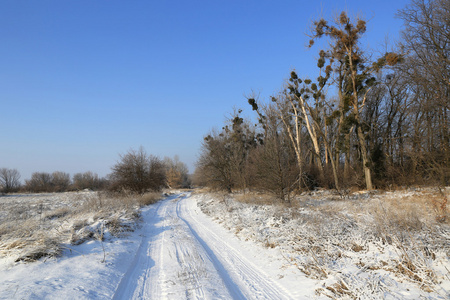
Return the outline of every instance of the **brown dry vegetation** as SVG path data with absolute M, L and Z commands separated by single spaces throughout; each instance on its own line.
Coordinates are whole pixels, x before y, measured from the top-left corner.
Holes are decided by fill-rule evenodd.
M 270 195 L 259 193 L 233 194 L 214 194 L 215 198 L 225 205 L 226 215 L 219 221 L 239 235 L 251 236 L 266 247 L 272 248 L 279 247 L 284 254 L 288 264 L 296 267 L 309 277 L 321 280 L 328 280 L 323 289 L 319 289 L 317 293 L 336 298 L 346 297 L 357 298 L 367 292 L 362 289 L 354 274 L 346 274 L 345 270 L 339 269 L 338 265 L 348 265 L 350 260 L 355 264 L 359 271 L 367 273 L 367 285 L 379 286 L 374 293 L 382 293 L 383 285 L 378 276 L 379 272 L 388 272 L 400 281 L 405 280 L 418 285 L 425 292 L 437 291 L 441 282 L 450 280 L 450 273 L 446 268 L 450 254 L 450 246 L 448 242 L 450 235 L 450 209 L 442 205 L 450 195 L 450 189 L 418 188 L 405 191 L 396 191 L 388 192 L 380 191 L 347 193 L 344 197 L 336 192 L 324 190 L 302 194 L 291 201 L 289 205 Z M 246 209 L 252 209 L 261 221 L 247 220 Z M 209 206 L 202 204 L 201 208 L 206 213 L 211 212 Z M 276 220 L 275 225 L 268 225 L 268 219 Z M 257 233 L 248 235 L 249 229 Z M 329 277 L 336 278 L 334 283 Z M 283 240 L 278 237 L 283 234 Z
M 93 239 L 103 240 L 107 233 L 114 237 L 133 230 L 139 217 L 139 208 L 156 202 L 161 198 L 161 193 L 149 193 L 141 195 L 122 195 L 92 192 L 76 193 L 49 194 L 37 195 L 20 195 L 5 197 L 0 203 L 0 209 L 4 212 L 0 217 L 0 256 L 13 256 L 16 261 L 33 261 L 45 257 L 58 256 L 64 248 L 69 248 L 73 245 L 78 245 L 88 240 Z

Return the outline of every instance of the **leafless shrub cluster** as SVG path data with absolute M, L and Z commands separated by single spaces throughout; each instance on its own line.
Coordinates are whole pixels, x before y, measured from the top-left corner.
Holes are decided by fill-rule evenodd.
M 20 187 L 20 173 L 15 169 L 1 168 L 0 171 L 0 193 L 8 193 L 17 191 Z
M 177 155 L 173 159 L 168 157 L 165 158 L 163 162 L 164 164 L 166 176 L 167 186 L 169 188 L 189 188 L 191 184 L 188 168 L 185 163 L 181 162 Z
M 112 168 L 112 174 L 110 175 L 111 183 L 110 189 L 114 191 L 125 192 L 129 192 L 143 194 L 148 191 L 159 191 L 166 186 L 166 175 L 163 162 L 157 157 L 147 154 L 143 147 L 140 147 L 138 151 L 131 149 L 126 154 L 120 155 L 120 159 Z
M 85 190 L 83 189 L 98 190 L 104 188 L 107 184 L 106 180 L 101 178 L 99 178 L 98 174 L 89 171 L 82 173 L 77 173 L 73 175 L 72 184 L 72 189 L 75 190 Z
M 107 186 L 106 179 L 99 178 L 98 175 L 89 171 L 84 173 L 76 173 L 71 180 L 70 174 L 60 171 L 56 171 L 52 173 L 42 172 L 34 172 L 30 179 L 25 180 L 25 185 L 22 186 L 20 190 L 24 192 L 38 193 L 47 192 L 61 192 L 83 190 L 83 189 L 98 190 Z

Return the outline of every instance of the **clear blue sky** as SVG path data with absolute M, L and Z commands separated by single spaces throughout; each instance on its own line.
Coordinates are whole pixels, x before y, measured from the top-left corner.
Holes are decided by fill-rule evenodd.
M 78 172 L 93 171 L 104 177 L 118 159 L 118 154 L 142 145 L 149 153 L 162 157 L 178 155 L 193 172 L 203 136 L 211 129 L 222 126 L 225 119 L 234 107 L 251 111 L 244 96 L 253 90 L 265 97 L 279 90 L 290 71 L 294 68 L 302 75 L 315 74 L 315 59 L 320 48 L 305 49 L 309 39 L 306 35 L 312 21 L 322 16 L 327 18 L 343 10 L 369 20 L 365 46 L 374 50 L 385 50 L 382 46 L 387 35 L 393 40 L 398 37 L 402 22 L 394 17 L 397 10 L 402 8 L 410 1 L 353 1 L 213 0 L 165 1 L 135 0 L 131 1 L 91 0 L 44 0 L 40 1 L 0 0 L 0 167 L 19 169 L 23 180 L 30 178 L 32 172 L 64 171 L 73 174 Z

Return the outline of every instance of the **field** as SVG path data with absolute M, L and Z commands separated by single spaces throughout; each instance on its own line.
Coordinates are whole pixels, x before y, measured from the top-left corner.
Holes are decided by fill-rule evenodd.
M 21 194 L 4 196 L 0 197 L 0 256 L 16 262 L 21 261 L 33 261 L 43 257 L 47 258 L 60 255 L 62 251 L 73 245 L 78 245 L 91 239 L 103 240 L 112 236 L 119 236 L 124 232 L 134 229 L 139 213 L 139 209 L 142 205 L 156 202 L 160 198 L 160 194 L 149 194 L 142 196 L 123 196 L 119 197 L 90 191 L 43 194 Z

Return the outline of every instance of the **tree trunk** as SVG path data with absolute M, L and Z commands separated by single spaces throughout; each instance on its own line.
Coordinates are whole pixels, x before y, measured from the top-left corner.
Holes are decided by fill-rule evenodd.
M 357 133 L 361 151 L 361 154 L 363 162 L 363 167 L 365 179 L 366 187 L 367 190 L 371 190 L 373 189 L 371 176 L 371 172 L 369 167 L 369 163 L 365 142 L 364 135 L 360 126 L 357 126 Z

